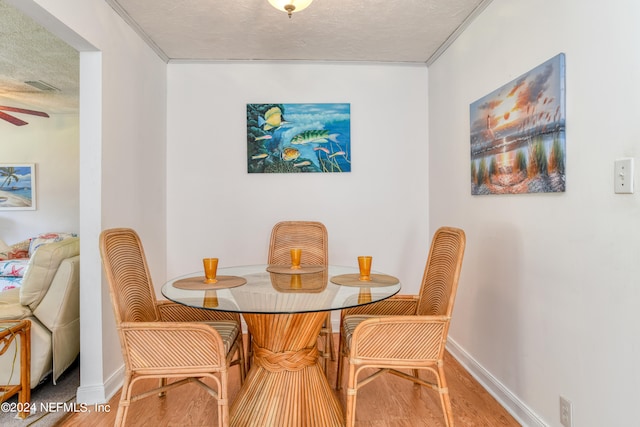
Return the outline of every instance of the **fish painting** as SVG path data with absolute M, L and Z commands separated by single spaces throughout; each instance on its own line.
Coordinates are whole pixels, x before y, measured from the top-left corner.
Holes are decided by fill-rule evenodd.
M 291 144 L 298 145 L 306 144 L 311 143 L 325 143 L 329 141 L 337 142 L 337 138 L 338 134 L 330 134 L 328 130 L 309 130 L 298 134 L 294 136 L 291 140 Z
M 286 161 L 289 161 L 297 159 L 300 155 L 300 153 L 298 149 L 291 147 L 286 147 L 282 152 L 282 159 Z
M 350 103 L 299 103 L 291 104 L 277 103 L 247 104 L 246 111 L 246 137 L 247 169 L 248 173 L 274 173 L 283 174 L 334 173 L 351 172 L 351 152 Z

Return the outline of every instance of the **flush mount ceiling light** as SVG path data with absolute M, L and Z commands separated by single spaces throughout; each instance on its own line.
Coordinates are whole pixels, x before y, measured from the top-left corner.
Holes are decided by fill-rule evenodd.
M 268 0 L 271 5 L 278 10 L 286 12 L 290 19 L 293 12 L 298 12 L 305 9 L 311 4 L 313 0 Z

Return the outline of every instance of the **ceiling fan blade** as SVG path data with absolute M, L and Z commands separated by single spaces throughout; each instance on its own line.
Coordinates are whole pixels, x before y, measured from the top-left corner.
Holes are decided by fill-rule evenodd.
M 8 114 L 4 113 L 0 110 L 0 119 L 6 120 L 7 121 L 17 126 L 22 126 L 27 124 L 29 123 L 22 120 Z
M 26 114 L 34 115 L 42 117 L 49 117 L 48 113 L 43 112 L 25 109 L 13 107 L 5 106 L 0 106 L 0 110 Z

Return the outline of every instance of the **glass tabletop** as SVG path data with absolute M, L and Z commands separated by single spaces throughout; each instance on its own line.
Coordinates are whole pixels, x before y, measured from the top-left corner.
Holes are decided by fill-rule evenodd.
M 375 283 L 359 283 L 347 285 L 339 285 L 332 282 L 331 278 L 358 273 L 358 267 L 335 266 L 331 265 L 318 272 L 299 274 L 267 272 L 268 265 L 252 265 L 217 269 L 218 276 L 236 276 L 245 279 L 246 283 L 239 286 L 212 290 L 191 290 L 175 287 L 174 283 L 180 280 L 202 276 L 203 272 L 196 272 L 175 278 L 165 283 L 161 290 L 163 296 L 172 301 L 189 306 L 220 311 L 273 314 L 282 313 L 298 313 L 337 310 L 371 303 L 383 300 L 397 294 L 401 288 L 400 282 L 391 285 Z M 372 271 L 373 275 L 382 273 Z

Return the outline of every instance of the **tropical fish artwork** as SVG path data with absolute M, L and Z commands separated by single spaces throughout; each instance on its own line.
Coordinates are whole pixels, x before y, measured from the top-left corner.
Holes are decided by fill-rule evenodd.
M 249 173 L 314 173 L 351 172 L 350 103 L 302 103 L 300 104 L 247 104 L 247 165 Z
M 325 143 L 329 141 L 337 142 L 337 138 L 338 134 L 329 134 L 329 131 L 325 130 L 308 130 L 294 136 L 291 140 L 291 144 L 298 145 L 298 144 L 319 143 Z

